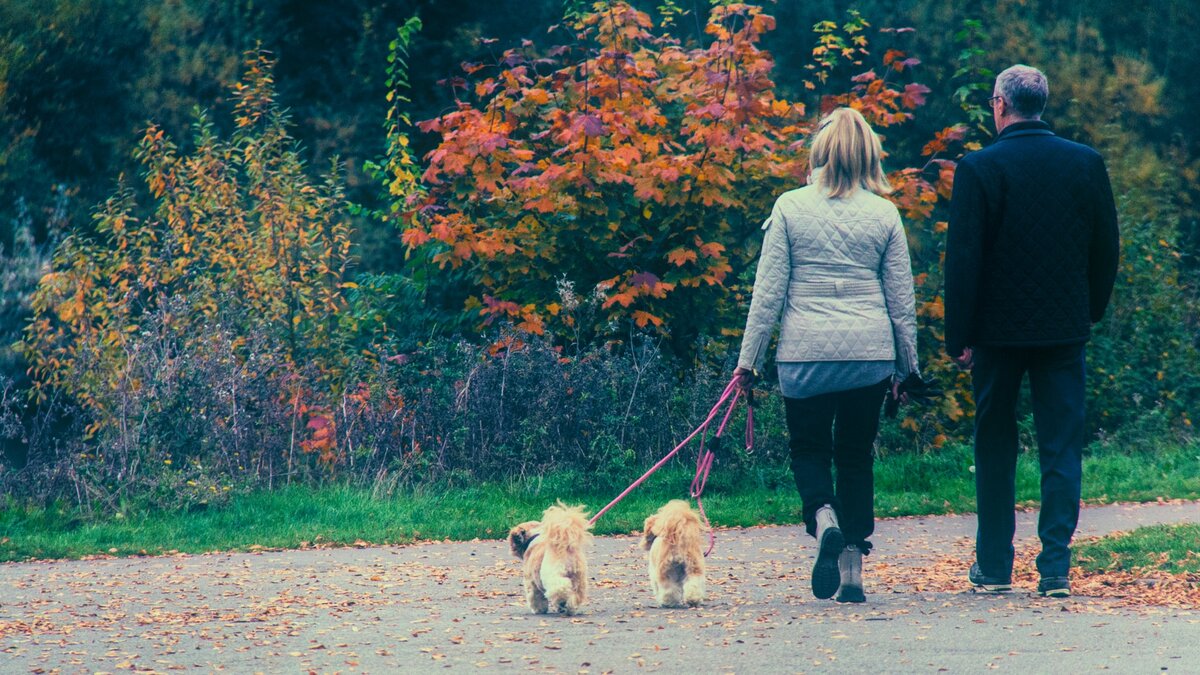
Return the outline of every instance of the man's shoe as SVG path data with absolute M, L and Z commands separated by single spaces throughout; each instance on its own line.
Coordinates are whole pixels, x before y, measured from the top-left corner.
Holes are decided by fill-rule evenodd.
M 844 547 L 844 536 L 840 529 L 834 509 L 829 506 L 822 506 L 815 515 L 817 530 L 816 535 L 819 548 L 817 557 L 813 569 L 811 583 L 814 596 L 819 599 L 830 599 L 838 590 L 841 579 L 838 564 L 838 559 Z
M 865 602 L 865 596 L 863 588 L 862 569 L 862 561 L 863 555 L 860 549 L 854 545 L 848 545 L 839 555 L 838 564 L 840 575 L 840 586 L 837 593 L 836 601 L 843 603 L 858 603 Z
M 976 588 L 976 592 L 993 593 L 1004 593 L 1012 590 L 1011 578 L 990 577 L 983 574 L 977 562 L 973 563 L 970 568 L 968 575 L 969 580 Z
M 1070 586 L 1068 577 L 1044 577 L 1039 581 L 1038 588 L 1038 592 L 1042 597 L 1059 598 L 1065 598 L 1070 596 Z

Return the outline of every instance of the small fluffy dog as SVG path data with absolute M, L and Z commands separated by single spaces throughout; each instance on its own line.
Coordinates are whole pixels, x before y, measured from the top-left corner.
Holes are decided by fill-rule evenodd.
M 662 607 L 698 606 L 705 597 L 705 565 L 702 550 L 702 539 L 703 527 L 699 516 L 684 500 L 672 500 L 646 519 L 644 525 L 642 547 L 648 551 L 650 584 L 656 599 Z
M 582 506 L 568 507 L 560 503 L 545 510 L 541 521 L 524 522 L 511 529 L 508 538 L 513 554 L 523 561 L 524 592 L 531 612 L 542 614 L 553 609 L 567 615 L 574 615 L 586 601 L 587 581 L 587 564 L 583 549 L 591 538 L 590 525 Z

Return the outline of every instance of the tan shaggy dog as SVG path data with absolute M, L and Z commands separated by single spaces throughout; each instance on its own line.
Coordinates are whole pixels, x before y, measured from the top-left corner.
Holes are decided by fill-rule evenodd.
M 591 526 L 582 507 L 568 507 L 561 503 L 546 509 L 541 520 L 522 523 L 511 529 L 508 538 L 513 554 L 524 562 L 523 571 L 525 597 L 530 610 L 535 613 L 547 613 L 551 608 L 566 615 L 574 615 L 586 601 L 587 581 L 587 566 L 584 549 L 591 537 Z
M 704 529 L 698 514 L 684 500 L 672 500 L 646 519 L 644 525 L 642 547 L 648 551 L 650 584 L 656 599 L 662 607 L 698 606 L 705 597 L 705 565 L 702 550 L 702 536 Z

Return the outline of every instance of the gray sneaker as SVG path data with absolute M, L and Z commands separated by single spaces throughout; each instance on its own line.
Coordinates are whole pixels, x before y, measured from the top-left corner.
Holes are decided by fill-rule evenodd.
M 1068 577 L 1042 577 L 1039 582 L 1038 587 L 1038 592 L 1042 597 L 1059 598 L 1065 598 L 1071 596 L 1069 580 Z
M 969 569 L 968 578 L 970 582 L 976 587 L 976 592 L 991 593 L 1004 593 L 1012 590 L 1011 578 L 990 577 L 983 574 L 977 562 L 973 563 Z

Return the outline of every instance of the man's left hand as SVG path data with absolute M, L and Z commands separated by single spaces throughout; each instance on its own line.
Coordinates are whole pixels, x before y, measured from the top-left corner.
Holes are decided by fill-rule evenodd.
M 952 358 L 960 369 L 970 371 L 973 366 L 973 350 L 968 347 L 963 350 L 962 355 Z

